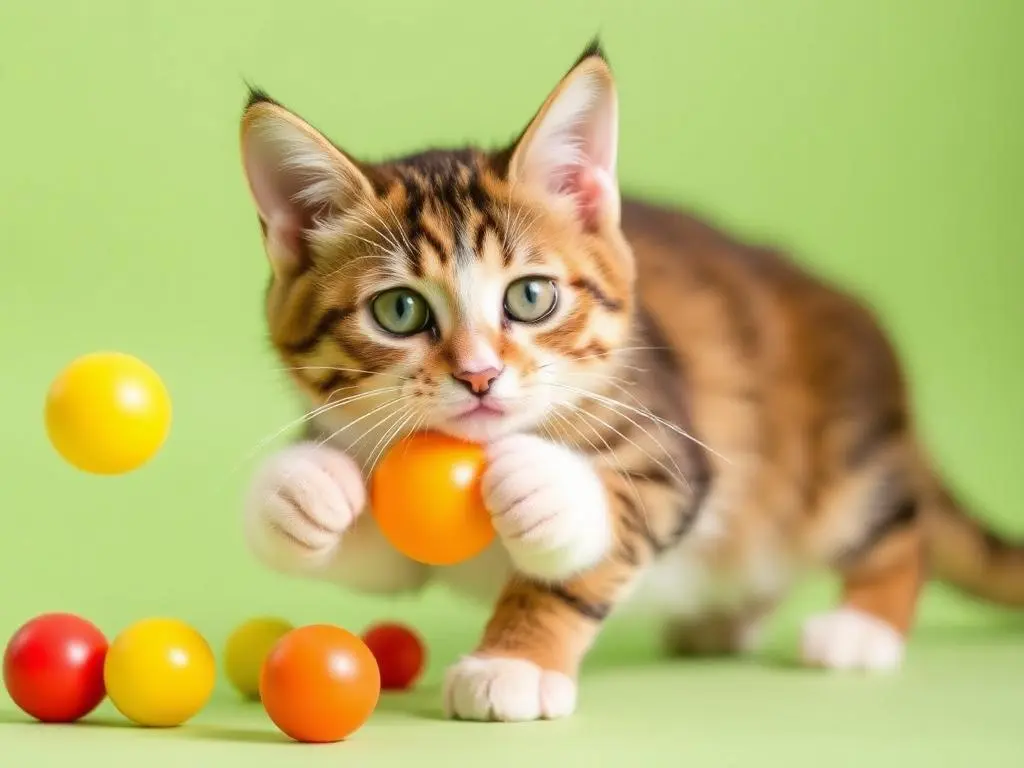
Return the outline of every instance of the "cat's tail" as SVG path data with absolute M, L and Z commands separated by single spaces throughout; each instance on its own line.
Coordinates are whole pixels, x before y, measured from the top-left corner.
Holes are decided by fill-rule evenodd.
M 967 511 L 937 478 L 929 487 L 923 507 L 925 541 L 932 572 L 941 580 L 973 596 L 1007 606 L 1024 607 L 1024 541 L 1012 541 L 1002 537 Z

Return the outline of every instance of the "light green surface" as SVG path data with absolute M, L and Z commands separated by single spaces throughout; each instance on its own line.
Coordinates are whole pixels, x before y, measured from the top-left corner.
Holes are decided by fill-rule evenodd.
M 1024 110 L 1024 6 L 1017 0 L 689 0 L 639 3 L 523 0 L 515 3 L 309 0 L 230 2 L 107 0 L 50 3 L 0 2 L 0 275 L 0 522 L 0 636 L 38 612 L 65 608 L 95 619 L 109 634 L 146 615 L 169 614 L 191 621 L 219 648 L 232 625 L 255 613 L 278 613 L 297 621 L 336 621 L 356 629 L 383 615 L 415 622 L 432 644 L 431 678 L 474 639 L 484 614 L 440 594 L 398 603 L 372 601 L 264 573 L 246 556 L 239 533 L 238 504 L 256 443 L 295 415 L 283 378 L 268 354 L 258 312 L 266 268 L 238 162 L 237 121 L 246 77 L 306 115 L 351 151 L 373 157 L 434 142 L 501 141 L 515 134 L 594 30 L 602 31 L 621 87 L 623 185 L 690 203 L 738 229 L 791 245 L 810 263 L 866 293 L 880 310 L 908 361 L 924 434 L 958 486 L 1008 530 L 1024 531 L 1019 462 L 1024 419 L 1024 258 Z M 169 733 L 107 727 L 31 727 L 0 694 L 0 764 L 5 765 L 278 765 L 557 765 L 572 757 L 646 765 L 820 765 L 914 766 L 1019 763 L 1024 685 L 1024 623 L 932 591 L 906 674 L 887 681 L 829 678 L 774 664 L 657 664 L 643 627 L 613 627 L 587 671 L 580 714 L 570 722 L 509 727 L 438 722 L 435 693 L 428 688 L 406 704 L 389 702 L 350 743 L 324 748 L 283 746 L 258 710 L 240 708 L 226 689 L 192 726 Z M 114 479 L 83 476 L 55 459 L 42 431 L 41 404 L 49 380 L 72 357 L 104 347 L 139 354 L 162 373 L 176 402 L 174 433 L 158 460 L 136 474 Z M 772 656 L 787 658 L 800 615 L 826 603 L 826 591 L 813 588 L 778 618 Z

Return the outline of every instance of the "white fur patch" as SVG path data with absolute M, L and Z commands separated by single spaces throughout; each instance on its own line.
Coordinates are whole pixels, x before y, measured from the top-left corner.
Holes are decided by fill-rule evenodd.
M 514 435 L 498 441 L 487 449 L 489 465 L 481 481 L 484 497 L 496 529 L 517 569 L 524 573 L 545 579 L 560 580 L 594 565 L 607 553 L 612 537 L 607 498 L 602 483 L 586 460 L 568 449 L 532 435 Z
M 244 517 L 246 537 L 255 554 L 269 567 L 286 572 L 305 571 L 325 564 L 338 544 L 342 534 L 353 522 L 365 504 L 365 491 L 358 468 L 346 455 L 331 448 L 302 443 L 288 448 L 272 456 L 257 473 L 249 491 Z
M 902 664 L 905 643 L 900 633 L 882 620 L 854 608 L 841 608 L 810 618 L 804 625 L 802 643 L 802 658 L 808 665 L 840 670 L 854 670 L 887 672 L 897 670 Z
M 487 721 L 529 721 L 565 717 L 573 713 L 576 707 L 577 689 L 575 682 L 563 674 L 542 669 L 530 661 L 511 658 L 486 658 L 466 656 L 447 670 L 443 687 L 445 716 L 466 720 Z

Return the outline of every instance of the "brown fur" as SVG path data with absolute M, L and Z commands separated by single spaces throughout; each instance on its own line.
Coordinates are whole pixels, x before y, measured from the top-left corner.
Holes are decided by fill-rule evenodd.
M 366 395 L 345 407 L 352 417 L 365 417 L 381 404 L 372 393 L 399 369 L 410 373 L 422 395 L 454 371 L 460 353 L 459 319 L 450 335 L 433 328 L 415 358 L 366 333 L 360 319 L 367 290 L 396 270 L 446 286 L 468 258 L 499 274 L 516 264 L 555 269 L 576 298 L 573 310 L 556 325 L 515 335 L 505 326 L 488 339 L 526 379 L 538 374 L 540 353 L 557 356 L 581 376 L 590 376 L 589 392 L 538 424 L 538 431 L 590 455 L 612 501 L 615 541 L 609 557 L 582 574 L 553 585 L 516 575 L 506 584 L 478 652 L 527 658 L 546 668 L 573 674 L 604 620 L 652 562 L 687 538 L 714 493 L 728 500 L 729 532 L 701 554 L 716 570 L 736 570 L 759 547 L 769 546 L 795 570 L 830 568 L 843 580 L 843 601 L 909 633 L 921 583 L 929 572 L 979 596 L 1010 605 L 1024 605 L 1024 549 L 1001 540 L 964 515 L 932 470 L 915 434 L 906 386 L 895 354 L 872 314 L 856 299 L 816 278 L 779 252 L 738 241 L 685 213 L 627 198 L 616 216 L 582 228 L 570 213 L 508 180 L 517 146 L 531 135 L 529 128 L 517 142 L 502 151 L 432 151 L 373 166 L 336 152 L 340 171 L 354 178 L 355 213 L 340 205 L 313 212 L 296 262 L 277 266 L 265 300 L 272 342 L 300 387 L 316 406 L 339 395 Z M 701 625 L 712 633 L 736 619 L 769 611 L 781 594 L 752 594 L 748 602 Z M 299 119 L 259 93 L 244 113 L 243 135 L 263 119 Z M 676 625 L 673 647 L 694 649 L 694 621 Z M 610 78 L 600 52 L 589 51 L 579 64 Z M 407 263 L 391 264 L 385 251 L 401 244 Z M 415 422 L 377 435 L 384 446 Z

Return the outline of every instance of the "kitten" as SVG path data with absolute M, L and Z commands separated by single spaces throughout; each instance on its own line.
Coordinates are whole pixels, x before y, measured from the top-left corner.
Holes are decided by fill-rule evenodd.
M 1024 549 L 1003 541 L 966 516 L 933 471 L 916 438 L 899 362 L 872 316 L 857 301 L 810 276 L 777 252 L 741 243 L 682 213 L 620 197 L 616 178 L 617 96 L 608 63 L 595 43 L 566 74 L 516 141 L 500 151 L 434 150 L 384 163 L 367 164 L 340 150 L 312 126 L 261 92 L 253 92 L 241 122 L 242 155 L 272 271 L 265 307 L 273 344 L 314 413 L 306 440 L 273 456 L 255 477 L 245 515 L 246 538 L 259 559 L 275 570 L 383 595 L 416 590 L 433 578 L 496 603 L 478 648 L 449 668 L 443 688 L 446 713 L 462 719 L 519 721 L 567 716 L 576 708 L 578 667 L 608 615 L 628 601 L 663 613 L 669 649 L 681 653 L 736 653 L 755 647 L 758 627 L 796 578 L 812 569 L 831 569 L 843 582 L 841 605 L 805 623 L 801 652 L 806 664 L 836 669 L 893 670 L 899 666 L 927 570 L 970 593 L 1004 604 L 1024 605 Z M 485 443 L 489 459 L 482 490 L 500 537 L 487 552 L 462 565 L 436 569 L 408 560 L 385 543 L 366 508 L 365 477 L 393 439 L 423 427 Z

